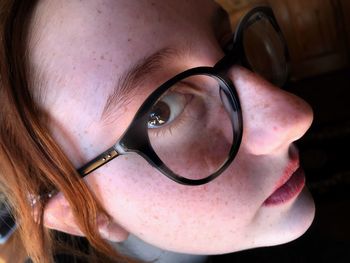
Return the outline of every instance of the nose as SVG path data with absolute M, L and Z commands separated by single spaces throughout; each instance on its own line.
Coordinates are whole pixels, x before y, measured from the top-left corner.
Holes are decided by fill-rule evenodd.
M 313 113 L 311 107 L 302 99 L 273 85 L 254 73 L 242 67 L 235 66 L 228 72 L 233 82 L 239 96 L 243 114 L 243 131 L 242 146 L 250 153 L 257 155 L 268 154 L 290 145 L 289 144 L 303 136 L 311 125 L 313 118 Z

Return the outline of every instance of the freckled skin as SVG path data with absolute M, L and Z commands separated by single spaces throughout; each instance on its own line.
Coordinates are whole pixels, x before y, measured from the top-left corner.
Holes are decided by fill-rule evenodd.
M 49 78 L 57 73 L 60 82 L 49 80 L 43 107 L 55 121 L 50 122 L 52 134 L 74 165 L 78 167 L 111 146 L 123 133 L 147 94 L 174 74 L 195 66 L 213 66 L 223 55 L 210 26 L 210 19 L 217 5 L 210 1 L 132 1 L 92 0 L 84 2 L 41 0 L 36 15 L 36 33 L 33 41 L 38 40 L 31 50 L 31 57 L 35 63 Z M 255 247 L 279 244 L 298 238 L 311 224 L 314 214 L 313 202 L 306 189 L 297 197 L 287 203 L 272 207 L 261 206 L 270 195 L 289 161 L 288 150 L 292 142 L 300 138 L 310 126 L 312 119 L 312 112 L 309 106 L 299 98 L 276 87 L 243 68 L 233 67 L 228 74 L 233 81 L 239 95 L 243 112 L 244 130 L 242 144 L 235 160 L 220 177 L 206 185 L 192 187 L 176 184 L 151 167 L 144 159 L 134 154 L 117 158 L 85 178 L 116 223 L 125 230 L 158 247 L 179 252 L 206 254 L 225 253 Z M 192 48 L 188 55 L 172 61 L 162 76 L 155 76 L 153 85 L 147 84 L 138 90 L 130 103 L 117 109 L 111 121 L 102 123 L 100 118 L 106 98 L 123 72 L 138 60 L 170 45 L 178 48 L 189 43 Z M 42 62 L 42 58 L 53 53 L 57 55 L 48 68 Z

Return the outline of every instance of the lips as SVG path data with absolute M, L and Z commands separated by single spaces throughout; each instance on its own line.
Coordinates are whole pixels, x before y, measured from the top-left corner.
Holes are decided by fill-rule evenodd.
M 291 160 L 285 169 L 283 174 L 282 176 L 276 184 L 274 189 L 276 190 L 278 189 L 288 181 L 296 170 L 299 168 L 299 159 L 297 156 L 291 159 Z
M 303 188 L 305 184 L 305 177 L 303 169 L 300 167 L 293 173 L 289 180 L 270 195 L 265 201 L 263 205 L 267 206 L 276 205 L 280 204 L 285 203 L 291 199 L 299 194 Z
M 292 199 L 299 194 L 302 190 L 305 184 L 305 175 L 303 169 L 299 165 L 299 161 L 297 149 L 293 146 L 290 152 L 290 156 L 291 160 L 285 169 L 283 174 L 279 181 L 277 182 L 273 192 L 263 203 L 264 206 L 269 206 L 282 204 L 287 202 Z

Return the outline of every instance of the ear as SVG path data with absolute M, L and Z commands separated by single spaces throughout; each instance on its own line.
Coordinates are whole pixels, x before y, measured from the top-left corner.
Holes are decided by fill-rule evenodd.
M 50 199 L 45 209 L 44 214 L 44 225 L 49 228 L 64 232 L 70 234 L 80 236 L 84 236 L 83 232 L 80 229 L 76 223 L 72 210 L 68 202 L 62 193 L 58 193 Z M 100 215 L 97 220 L 98 224 L 98 228 L 101 235 L 104 239 L 115 242 L 121 242 L 127 239 L 129 234 L 126 230 L 115 222 L 107 219 L 107 217 L 103 215 Z

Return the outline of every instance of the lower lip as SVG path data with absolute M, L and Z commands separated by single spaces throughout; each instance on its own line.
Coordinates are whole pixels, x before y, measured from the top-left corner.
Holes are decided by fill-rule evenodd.
M 266 206 L 272 206 L 282 204 L 287 202 L 292 199 L 299 194 L 302 190 L 305 184 L 305 175 L 303 170 L 300 166 L 292 175 L 288 181 L 274 192 L 264 201 L 263 205 Z

